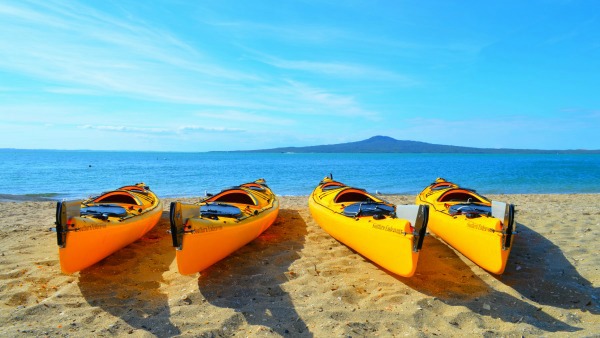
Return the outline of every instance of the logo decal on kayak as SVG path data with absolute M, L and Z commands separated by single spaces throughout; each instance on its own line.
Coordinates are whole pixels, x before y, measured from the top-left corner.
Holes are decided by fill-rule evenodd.
M 204 233 L 218 231 L 223 229 L 223 226 L 217 226 L 213 227 L 202 227 L 195 230 L 200 233 Z
M 477 230 L 486 231 L 494 233 L 495 232 L 494 229 L 491 229 L 480 224 L 473 222 L 468 222 L 467 225 L 469 227 Z
M 385 231 L 392 232 L 403 235 L 407 234 L 402 230 L 397 228 L 386 226 L 378 224 L 374 224 L 373 223 L 372 228 Z

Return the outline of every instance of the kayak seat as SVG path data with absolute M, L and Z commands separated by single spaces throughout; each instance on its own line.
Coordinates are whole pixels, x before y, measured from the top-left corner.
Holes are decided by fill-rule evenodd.
M 348 217 L 369 216 L 389 216 L 395 212 L 395 207 L 387 205 L 383 203 L 369 202 L 358 202 L 346 206 L 343 210 L 343 214 Z
M 491 216 L 492 212 L 491 206 L 482 205 L 474 204 L 456 204 L 451 206 L 450 206 L 448 211 L 450 215 L 465 215 L 469 218 L 473 218 L 482 215 Z
M 239 218 L 243 215 L 241 210 L 237 207 L 232 205 L 216 203 L 211 203 L 200 206 L 200 213 L 201 217 L 206 217 L 216 219 L 220 217 Z
M 103 204 L 101 205 L 95 205 L 81 208 L 81 215 L 88 215 L 97 218 L 107 219 L 109 217 L 124 217 L 128 215 L 126 209 L 118 205 Z

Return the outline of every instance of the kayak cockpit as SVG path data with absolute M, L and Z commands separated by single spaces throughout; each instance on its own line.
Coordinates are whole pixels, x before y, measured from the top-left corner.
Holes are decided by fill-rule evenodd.
M 340 191 L 334 199 L 334 203 L 362 202 L 371 202 L 375 200 L 367 193 L 363 190 L 354 188 L 348 188 Z
M 231 203 L 238 204 L 244 204 L 248 205 L 257 206 L 258 202 L 255 198 L 245 191 L 241 189 L 232 189 L 230 190 L 226 190 L 208 199 L 207 202 Z
M 365 190 L 354 188 L 348 188 L 339 192 L 334 199 L 334 203 L 341 204 L 343 215 L 350 217 L 371 216 L 378 219 L 388 216 L 395 216 L 395 207 L 384 202 L 370 195 Z
M 140 206 L 143 204 L 138 198 L 131 193 L 127 191 L 121 191 L 117 190 L 117 191 L 108 192 L 92 200 L 91 202 L 97 204 L 107 204 L 111 203 L 120 204 L 130 204 Z
M 442 194 L 438 199 L 438 202 L 451 202 L 474 203 L 480 203 L 489 204 L 490 202 L 486 199 L 481 196 L 477 195 L 474 191 L 465 189 L 451 189 Z

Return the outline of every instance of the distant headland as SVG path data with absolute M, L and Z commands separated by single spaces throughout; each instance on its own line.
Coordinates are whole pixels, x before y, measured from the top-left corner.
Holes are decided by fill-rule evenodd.
M 299 147 L 285 147 L 255 150 L 244 150 L 239 152 L 268 153 L 456 153 L 487 154 L 562 154 L 600 154 L 600 150 L 586 150 L 582 149 L 564 150 L 547 150 L 525 149 L 491 148 L 480 148 L 433 144 L 424 142 L 404 140 L 399 140 L 386 136 L 375 136 L 368 139 L 360 141 L 336 144 Z

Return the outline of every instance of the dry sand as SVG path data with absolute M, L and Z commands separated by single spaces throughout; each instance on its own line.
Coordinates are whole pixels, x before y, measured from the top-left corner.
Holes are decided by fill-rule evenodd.
M 575 194 L 571 195 L 512 195 L 488 196 L 516 204 L 519 232 L 505 273 L 501 276 L 492 276 L 431 235 L 426 238 L 415 277 L 401 278 L 385 271 L 333 239 L 314 222 L 308 210 L 306 197 L 283 197 L 279 218 L 262 236 L 200 274 L 184 276 L 178 274 L 169 233 L 168 208 L 170 200 L 165 201 L 165 211 L 159 224 L 143 238 L 92 267 L 71 276 L 60 273 L 55 235 L 47 230 L 54 222 L 55 204 L 51 202 L 0 202 L 0 336 L 67 336 L 78 337 L 99 336 L 161 337 L 180 336 L 308 336 L 325 337 L 396 336 L 566 336 L 598 336 L 600 332 L 599 255 L 600 195 Z M 411 204 L 414 196 L 394 196 L 387 199 L 398 204 Z

